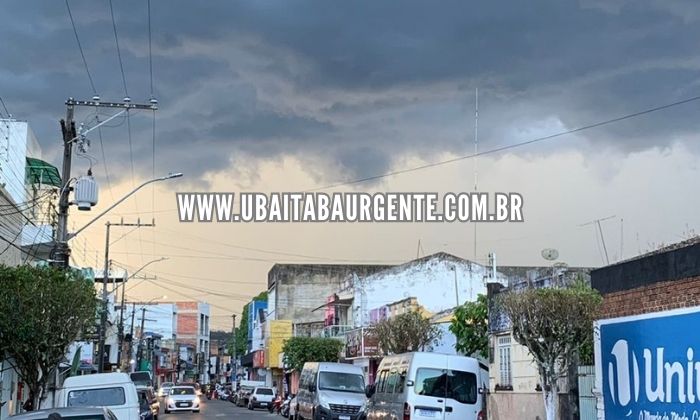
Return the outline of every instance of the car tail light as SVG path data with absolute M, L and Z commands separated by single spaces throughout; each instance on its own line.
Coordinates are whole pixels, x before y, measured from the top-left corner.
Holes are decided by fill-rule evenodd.
M 484 420 L 485 418 L 484 413 L 483 411 L 479 411 L 477 418 L 477 420 Z
M 411 416 L 411 409 L 410 404 L 406 402 L 404 405 L 403 420 L 410 420 Z

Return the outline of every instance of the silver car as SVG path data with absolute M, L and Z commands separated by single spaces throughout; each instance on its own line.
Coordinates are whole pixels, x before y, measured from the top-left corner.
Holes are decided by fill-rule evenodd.
M 191 386 L 175 386 L 171 388 L 170 393 L 167 398 L 164 412 L 167 414 L 174 411 L 190 411 L 196 413 L 200 411 L 201 402 L 199 397 L 196 392 L 195 388 Z

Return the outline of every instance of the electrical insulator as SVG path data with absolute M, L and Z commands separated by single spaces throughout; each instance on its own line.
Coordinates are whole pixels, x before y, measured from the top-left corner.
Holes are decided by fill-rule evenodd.
M 92 206 L 96 205 L 98 201 L 98 186 L 93 176 L 89 175 L 82 176 L 76 180 L 74 188 L 74 198 L 79 210 L 90 210 Z

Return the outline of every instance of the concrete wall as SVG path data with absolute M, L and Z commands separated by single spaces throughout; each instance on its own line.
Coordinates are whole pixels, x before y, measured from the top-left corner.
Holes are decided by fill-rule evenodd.
M 354 326 L 369 326 L 370 310 L 413 296 L 418 297 L 418 303 L 429 312 L 435 313 L 454 307 L 467 301 L 475 301 L 479 294 L 486 294 L 485 278 L 488 270 L 482 266 L 445 253 L 439 253 L 376 273 L 360 279 L 354 284 L 354 300 L 352 310 Z
M 269 310 L 277 320 L 293 320 L 300 323 L 309 322 L 319 322 L 324 320 L 324 310 L 311 311 L 327 302 L 328 297 L 339 290 L 346 287 L 354 276 L 364 276 L 386 268 L 389 266 L 359 265 L 345 265 L 323 264 L 316 265 L 306 264 L 276 264 L 268 274 L 268 284 L 270 293 L 276 300 L 269 300 Z

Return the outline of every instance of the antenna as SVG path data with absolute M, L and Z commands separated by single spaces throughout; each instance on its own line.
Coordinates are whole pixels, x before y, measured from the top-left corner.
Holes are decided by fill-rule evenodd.
M 475 90 L 475 109 L 474 132 L 474 192 L 477 192 L 478 188 L 478 175 L 477 166 L 478 144 L 478 86 Z M 476 263 L 477 255 L 477 226 L 475 221 L 474 226 L 474 260 Z
M 613 215 L 604 218 L 596 219 L 586 223 L 579 225 L 579 227 L 581 227 L 594 224 L 597 225 L 601 238 L 601 242 L 603 247 L 606 262 L 609 266 L 610 263 L 608 254 L 604 239 L 602 228 L 600 222 L 603 221 L 611 219 L 617 216 Z

